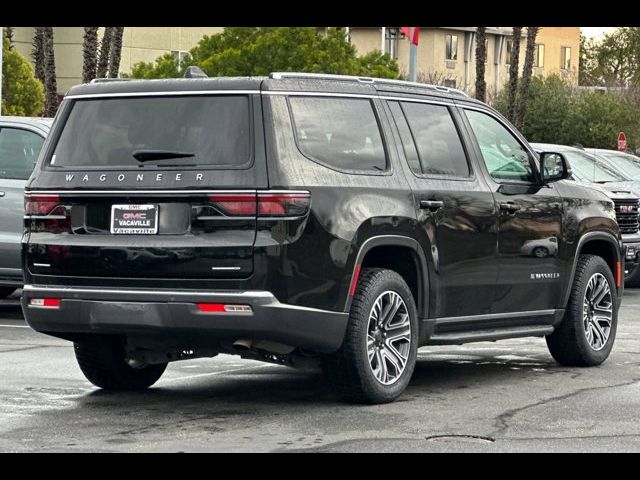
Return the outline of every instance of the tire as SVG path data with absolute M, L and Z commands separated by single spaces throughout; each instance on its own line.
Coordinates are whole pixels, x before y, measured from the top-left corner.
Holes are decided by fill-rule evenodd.
M 16 291 L 16 287 L 0 287 L 0 299 L 6 298 L 8 297 Z
M 576 270 L 569 301 L 565 315 L 561 323 L 552 334 L 545 338 L 550 352 L 554 359 L 559 363 L 566 366 L 595 366 L 604 362 L 608 357 L 614 344 L 617 327 L 618 301 L 614 277 L 607 263 L 600 257 L 592 255 L 580 255 Z M 583 319 L 583 307 L 589 316 L 593 311 L 591 307 L 585 304 L 594 292 L 597 301 L 598 286 L 591 281 L 605 281 L 610 291 L 596 306 L 605 306 L 610 302 L 611 308 L 608 335 L 606 326 L 607 322 L 603 320 L 597 321 L 601 334 L 597 334 L 595 327 L 591 327 L 595 322 Z M 585 325 L 589 325 L 590 333 L 588 333 Z M 606 340 L 602 343 L 602 337 L 606 335 Z
M 107 390 L 126 391 L 144 390 L 154 384 L 161 376 L 166 368 L 167 364 L 155 364 L 140 368 L 133 368 L 125 362 L 125 353 L 122 338 L 115 336 L 97 336 L 73 344 L 77 361 L 85 377 L 94 385 Z
M 545 247 L 536 247 L 533 251 L 533 256 L 537 257 L 538 258 L 544 258 L 549 256 L 549 250 Z
M 419 328 L 416 306 L 411 291 L 402 277 L 394 271 L 382 269 L 363 269 L 352 304 L 344 341 L 340 349 L 336 353 L 323 357 L 323 369 L 327 378 L 341 397 L 348 402 L 375 404 L 391 402 L 400 396 L 407 386 L 415 369 Z M 379 329 L 375 319 L 382 317 L 386 307 L 392 304 L 398 306 L 397 314 L 383 322 L 391 326 L 388 331 L 384 328 Z M 403 357 L 405 361 L 403 370 L 394 368 L 393 364 L 401 366 Z M 397 339 L 393 341 L 384 335 L 396 335 Z M 371 363 L 369 357 L 369 351 L 373 351 Z
M 625 275 L 625 287 L 630 288 L 635 288 L 640 287 L 640 263 L 630 271 L 629 274 Z

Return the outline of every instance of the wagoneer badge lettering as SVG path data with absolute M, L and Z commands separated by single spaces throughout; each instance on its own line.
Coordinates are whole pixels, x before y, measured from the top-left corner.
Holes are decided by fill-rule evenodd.
M 185 173 L 181 172 L 170 175 L 167 173 L 156 173 L 147 175 L 143 173 L 128 174 L 126 173 L 112 173 L 113 178 L 119 182 L 123 182 L 129 178 L 135 177 L 137 182 L 143 182 L 147 178 L 151 178 L 157 182 L 161 182 L 166 179 L 172 179 L 177 182 L 181 182 L 187 179 L 191 178 L 198 182 L 204 182 L 204 174 L 199 172 L 197 173 Z M 75 178 L 80 178 L 81 182 L 89 182 L 93 175 L 101 182 L 106 182 L 111 178 L 110 174 L 104 173 L 95 173 L 97 174 L 85 174 L 81 176 L 76 176 L 76 174 L 65 174 L 65 182 L 73 182 Z

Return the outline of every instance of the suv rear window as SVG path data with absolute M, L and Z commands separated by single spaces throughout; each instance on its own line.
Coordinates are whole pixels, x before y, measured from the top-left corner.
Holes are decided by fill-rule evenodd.
M 246 95 L 210 96 L 184 96 L 117 98 L 106 98 L 75 100 L 49 163 L 52 167 L 138 167 L 144 163 L 160 166 L 206 166 L 236 168 L 249 165 L 251 158 L 251 130 L 249 100 Z M 170 152 L 181 153 L 171 158 Z M 145 160 L 135 159 L 134 155 Z
M 308 97 L 290 97 L 290 103 L 296 130 L 296 136 L 299 148 L 308 157 L 338 170 L 355 171 L 386 171 L 386 157 L 378 122 L 371 101 L 367 99 Z

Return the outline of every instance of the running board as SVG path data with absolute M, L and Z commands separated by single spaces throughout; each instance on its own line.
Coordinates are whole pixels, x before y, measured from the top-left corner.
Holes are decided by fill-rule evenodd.
M 493 341 L 512 338 L 545 336 L 553 333 L 554 327 L 550 325 L 542 325 L 540 326 L 528 326 L 488 329 L 472 331 L 456 332 L 450 332 L 432 335 L 427 341 L 427 345 L 459 345 L 472 342 Z

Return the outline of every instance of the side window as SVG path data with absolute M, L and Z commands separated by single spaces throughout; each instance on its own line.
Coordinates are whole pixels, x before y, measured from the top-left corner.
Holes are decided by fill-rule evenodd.
M 490 175 L 499 182 L 504 181 L 534 182 L 535 178 L 533 173 L 529 154 L 513 134 L 496 119 L 484 113 L 472 110 L 464 110 L 479 145 L 485 164 Z
M 466 155 L 459 134 L 447 106 L 407 102 L 403 102 L 402 107 L 412 136 L 416 146 L 420 164 L 423 174 L 445 175 L 459 177 L 470 177 L 470 170 Z
M 387 165 L 385 151 L 379 126 L 371 100 L 364 99 L 318 97 L 290 97 L 289 101 L 291 108 L 298 146 L 305 156 L 339 170 L 356 171 L 385 171 Z
M 43 144 L 45 140 L 39 135 L 27 130 L 16 128 L 4 127 L 0 129 L 0 178 L 7 179 L 17 179 L 26 180 L 30 176 Z

